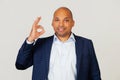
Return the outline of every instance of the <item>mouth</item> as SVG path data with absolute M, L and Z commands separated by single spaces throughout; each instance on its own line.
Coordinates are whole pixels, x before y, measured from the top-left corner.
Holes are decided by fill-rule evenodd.
M 65 31 L 65 28 L 61 27 L 60 28 L 59 26 L 58 31 L 61 32 Z

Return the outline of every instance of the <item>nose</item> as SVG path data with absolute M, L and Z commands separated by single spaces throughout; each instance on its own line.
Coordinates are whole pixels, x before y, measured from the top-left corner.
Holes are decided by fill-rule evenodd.
M 59 24 L 60 27 L 64 26 L 64 22 L 62 21 L 60 21 Z

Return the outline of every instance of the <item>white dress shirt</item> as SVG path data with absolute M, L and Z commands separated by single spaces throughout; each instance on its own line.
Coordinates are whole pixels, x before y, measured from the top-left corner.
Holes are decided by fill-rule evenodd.
M 63 42 L 62 42 L 58 39 L 56 35 L 54 35 L 54 39 L 53 41 L 51 53 L 50 57 L 50 61 L 49 65 L 50 65 L 49 67 L 48 80 L 75 80 L 76 78 L 76 59 L 75 44 L 75 40 L 73 34 L 71 34 L 71 35 L 67 41 Z

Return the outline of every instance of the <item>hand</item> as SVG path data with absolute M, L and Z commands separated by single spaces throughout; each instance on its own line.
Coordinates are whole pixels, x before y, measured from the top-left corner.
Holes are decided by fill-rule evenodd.
M 32 29 L 28 38 L 28 41 L 32 42 L 33 41 L 43 34 L 45 32 L 44 28 L 40 25 L 38 25 L 38 24 L 41 19 L 41 17 L 38 17 L 34 22 L 32 26 Z

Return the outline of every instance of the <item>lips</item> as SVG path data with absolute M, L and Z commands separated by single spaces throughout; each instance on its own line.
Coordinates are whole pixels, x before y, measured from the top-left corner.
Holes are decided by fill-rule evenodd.
M 62 32 L 66 29 L 62 27 L 61 27 L 59 29 L 58 27 L 58 31 Z

